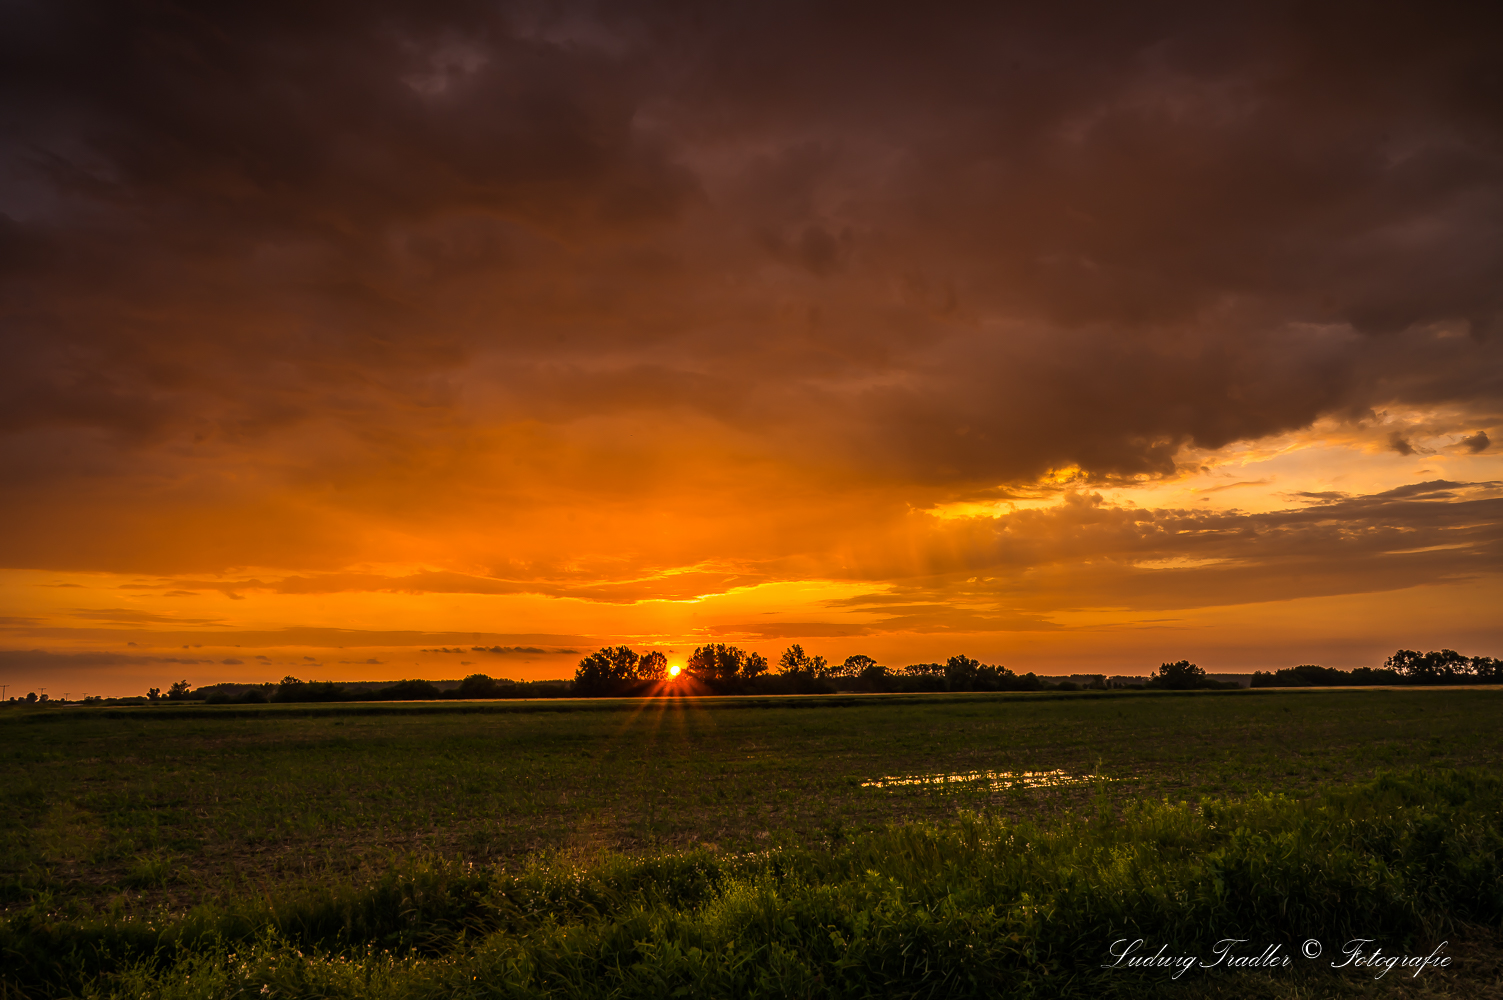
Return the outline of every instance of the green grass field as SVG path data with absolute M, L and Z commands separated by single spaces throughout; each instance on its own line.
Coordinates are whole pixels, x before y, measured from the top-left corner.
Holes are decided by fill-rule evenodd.
M 1257 813 L 1267 831 L 1325 828 L 1316 800 L 1386 771 L 1422 775 L 1450 769 L 1496 770 L 1503 759 L 1503 690 L 1411 689 L 1041 695 L 955 695 L 564 702 L 35 710 L 0 712 L 0 758 L 5 764 L 0 893 L 14 945 L 48 967 L 45 926 L 109 936 L 144 927 L 217 927 L 181 953 L 137 952 L 90 966 L 56 957 L 56 974 L 33 981 L 34 990 L 159 994 L 194 962 L 203 996 L 254 994 L 272 981 L 228 975 L 250 953 L 265 957 L 309 948 L 366 976 L 360 987 L 317 978 L 283 993 L 386 996 L 455 995 L 454 969 L 547 934 L 594 933 L 629 909 L 662 946 L 724 931 L 732 896 L 854 892 L 880 864 L 867 855 L 911 853 L 909 878 L 945 885 L 945 851 L 981 872 L 996 862 L 982 847 L 1028 832 L 1041 858 L 1064 858 L 1066 840 L 1119 852 L 1155 839 L 1167 823 L 1208 854 L 1227 848 L 1199 808 L 1241 810 L 1263 793 L 1283 793 L 1280 808 Z M 1461 810 L 1477 830 L 1433 847 L 1434 858 L 1482 853 L 1483 896 L 1470 902 L 1405 896 L 1402 920 L 1375 894 L 1370 922 L 1403 936 L 1436 929 L 1454 909 L 1473 937 L 1503 913 L 1495 877 L 1499 792 L 1480 785 L 1478 806 L 1432 790 L 1404 791 L 1392 809 Z M 793 949 L 785 978 L 763 983 L 657 956 L 653 974 L 678 995 L 778 995 L 796 981 L 809 995 L 994 995 L 1006 983 L 918 977 L 815 979 L 822 959 Z M 435 917 L 433 936 L 354 932 L 349 912 L 397 904 L 416 885 L 444 899 L 492 899 L 524 871 L 546 898 L 525 920 L 498 903 L 468 924 Z M 976 781 L 869 788 L 871 778 L 975 772 L 1058 772 L 1101 779 L 1049 789 Z M 512 950 L 513 980 L 491 969 L 483 978 L 503 995 L 597 995 Z M 1037 931 L 1054 951 L 1022 961 L 1030 991 L 1070 992 L 1066 944 Z M 1008 892 L 1059 892 L 1057 863 L 989 876 L 994 909 Z M 1196 896 L 1193 851 L 1150 878 L 1184 886 L 1183 917 L 1223 912 Z M 315 896 L 345 915 L 345 932 L 314 932 L 267 913 L 304 911 Z M 565 870 L 609 901 L 571 910 L 548 885 Z M 624 978 L 616 994 L 654 996 L 652 981 Z M 1327 922 L 1352 908 L 1323 899 L 1310 910 Z M 1020 924 L 980 922 L 972 933 L 1018 935 Z M 643 875 L 669 858 L 699 875 Z M 868 885 L 846 911 L 880 912 Z M 378 941 L 420 951 L 372 957 Z M 1080 980 L 1088 994 L 1130 981 Z M 1142 914 L 1121 902 L 1128 925 L 1143 925 Z M 1372 808 L 1341 799 L 1365 823 Z M 559 938 L 551 955 L 586 946 Z M 681 927 L 715 918 L 721 931 Z M 944 899 L 979 891 L 968 881 Z M 1319 853 L 1322 833 L 1299 849 Z

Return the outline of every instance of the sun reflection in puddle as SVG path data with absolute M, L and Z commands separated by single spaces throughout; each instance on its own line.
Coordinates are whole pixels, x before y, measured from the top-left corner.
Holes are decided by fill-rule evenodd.
M 978 770 L 977 771 L 916 775 L 886 776 L 862 782 L 862 787 L 885 788 L 911 786 L 933 786 L 942 787 L 954 784 L 968 784 L 993 790 L 1021 788 L 1025 789 L 1062 787 L 1100 780 L 1100 776 L 1072 774 L 1063 770 L 1010 772 L 1006 771 Z

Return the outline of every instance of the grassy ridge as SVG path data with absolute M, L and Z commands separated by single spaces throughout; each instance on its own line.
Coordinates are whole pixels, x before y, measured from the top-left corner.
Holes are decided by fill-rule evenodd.
M 1139 802 L 1118 811 L 1101 795 L 1093 808 L 1042 824 L 972 816 L 941 823 L 905 823 L 867 832 L 828 849 L 791 848 L 741 856 L 693 850 L 636 859 L 618 857 L 583 867 L 537 862 L 521 870 L 481 869 L 460 863 L 416 865 L 375 882 L 205 907 L 170 921 L 49 918 L 44 899 L 0 926 L 6 979 L 31 994 L 68 993 L 145 997 L 306 996 L 348 997 L 981 996 L 1086 995 L 1148 988 L 1167 980 L 1162 973 L 1140 980 L 1098 969 L 1112 939 L 1135 936 L 1204 954 L 1222 936 L 1295 945 L 1309 935 L 1334 943 L 1360 934 L 1396 946 L 1430 940 L 1463 922 L 1496 925 L 1503 916 L 1503 780 L 1481 772 L 1417 771 L 1374 779 L 1303 799 L 1270 793 L 1199 803 Z

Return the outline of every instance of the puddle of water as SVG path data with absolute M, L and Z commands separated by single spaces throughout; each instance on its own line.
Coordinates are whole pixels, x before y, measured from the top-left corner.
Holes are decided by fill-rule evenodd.
M 1099 780 L 1099 776 L 1072 774 L 1063 770 L 1010 772 L 1004 771 L 978 770 L 978 771 L 883 777 L 862 782 L 862 787 L 885 788 L 911 786 L 945 786 L 958 783 L 968 783 L 996 790 L 1019 788 L 1049 788 L 1080 784 Z

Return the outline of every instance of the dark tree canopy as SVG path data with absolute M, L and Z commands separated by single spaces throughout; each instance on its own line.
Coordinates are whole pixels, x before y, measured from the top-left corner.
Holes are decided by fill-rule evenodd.
M 1186 660 L 1181 660 L 1171 663 L 1164 663 L 1151 677 L 1149 683 L 1155 686 L 1176 690 L 1190 689 L 1206 685 L 1207 678 L 1204 670 Z
M 626 646 L 604 647 L 581 660 L 575 674 L 575 691 L 580 694 L 595 695 L 624 693 L 638 683 L 662 680 L 666 673 L 666 657 L 659 650 L 640 655 Z
M 657 649 L 644 654 L 639 660 L 636 669 L 636 675 L 639 680 L 648 681 L 660 681 L 666 678 L 668 665 L 666 655 Z
M 875 667 L 885 674 L 885 668 L 878 668 L 878 664 L 872 657 L 862 654 L 856 654 L 847 657 L 840 666 L 833 671 L 834 676 L 849 677 L 872 676 L 869 672 Z
M 807 675 L 813 677 L 823 677 L 829 673 L 829 665 L 823 656 L 809 656 L 800 644 L 794 643 L 787 648 L 779 659 L 779 673 L 786 675 Z
M 1384 666 L 1394 670 L 1410 682 L 1424 684 L 1453 683 L 1470 679 L 1472 672 L 1472 661 L 1454 650 L 1446 649 L 1422 654 L 1416 651 L 1401 649 L 1387 659 Z
M 1503 672 L 1497 659 L 1481 656 L 1469 658 L 1451 649 L 1422 653 L 1401 648 L 1386 660 L 1384 667 L 1394 671 L 1406 681 L 1415 684 L 1496 683 L 1503 679 Z
M 696 648 L 686 663 L 686 671 L 693 677 L 706 683 L 725 683 L 753 678 L 765 673 L 768 666 L 766 658 L 755 652 L 749 653 L 737 647 L 724 644 L 712 644 Z
M 944 667 L 944 673 L 947 684 L 952 690 L 962 690 L 969 689 L 975 682 L 980 666 L 979 661 L 964 655 L 957 655 L 949 658 Z
M 462 682 L 458 690 L 459 697 L 469 699 L 495 698 L 498 693 L 498 684 L 494 679 L 482 673 L 468 675 Z

